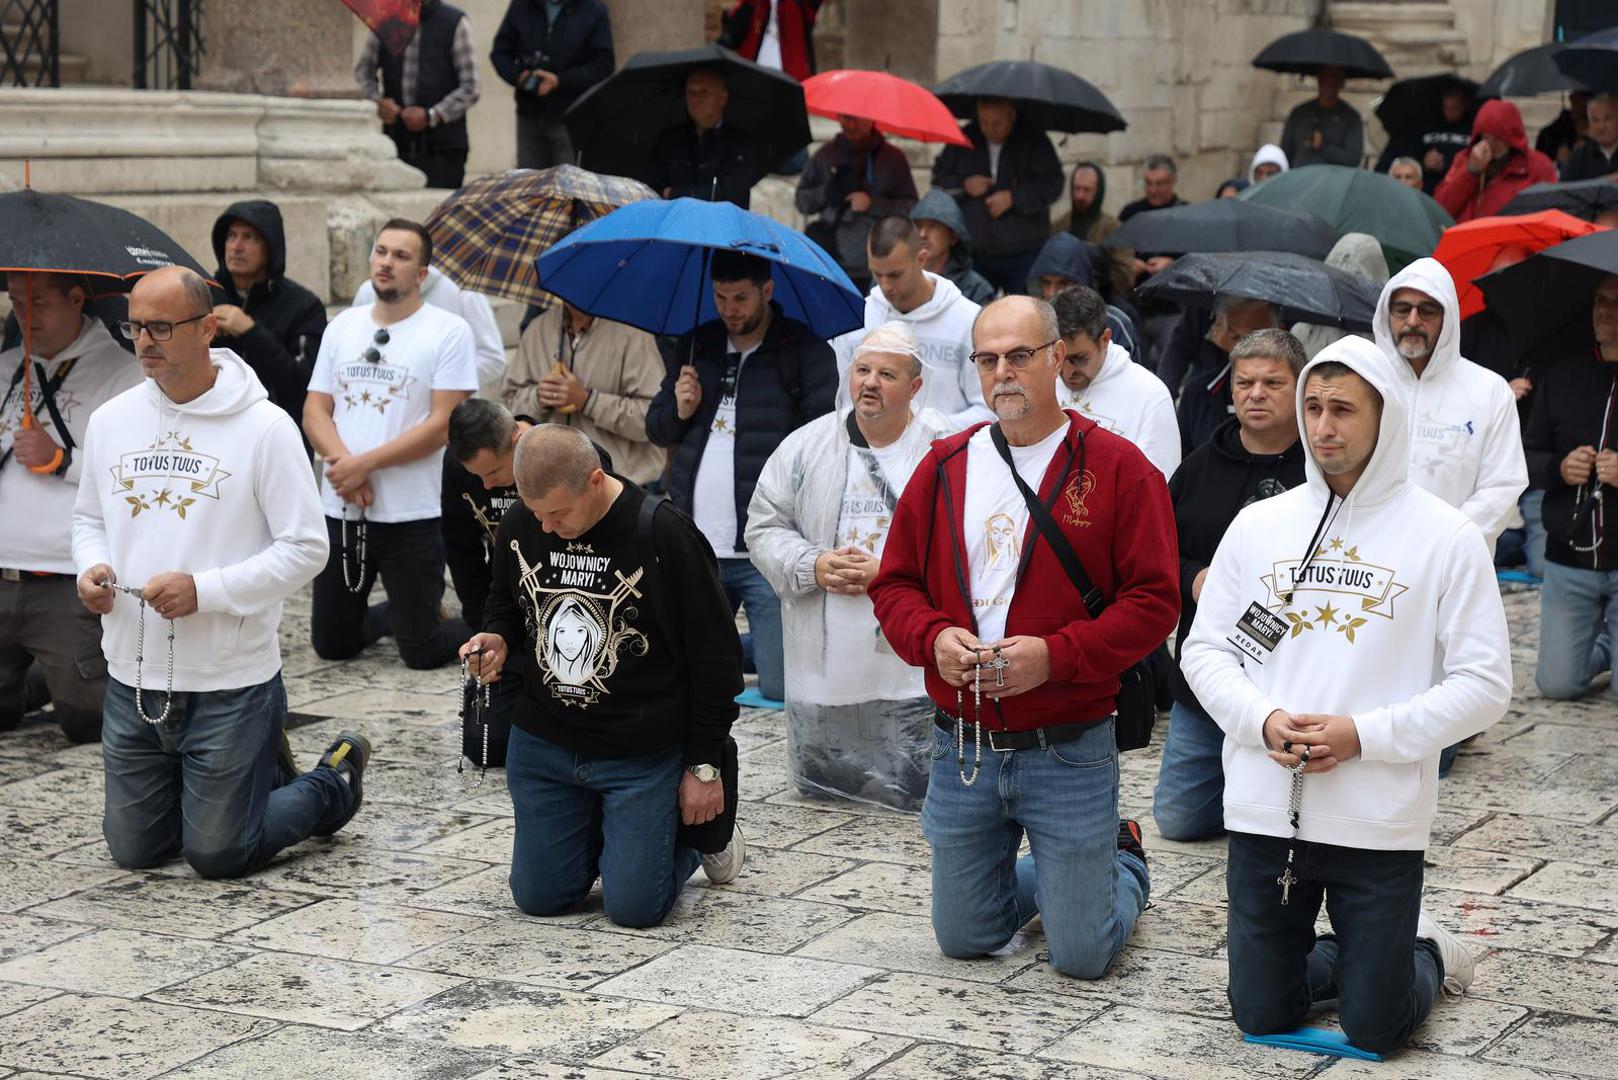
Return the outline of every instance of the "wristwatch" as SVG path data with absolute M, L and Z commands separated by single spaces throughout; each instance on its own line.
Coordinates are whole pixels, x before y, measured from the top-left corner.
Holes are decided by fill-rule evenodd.
M 718 768 L 710 764 L 699 764 L 689 766 L 687 771 L 700 781 L 706 783 L 718 779 L 721 774 Z

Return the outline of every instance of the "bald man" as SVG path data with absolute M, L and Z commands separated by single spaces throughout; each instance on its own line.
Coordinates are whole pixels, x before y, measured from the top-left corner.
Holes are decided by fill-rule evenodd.
M 640 177 L 665 198 L 691 197 L 705 201 L 729 201 L 744 209 L 749 209 L 751 188 L 756 178 L 753 144 L 746 134 L 725 119 L 730 96 L 722 73 L 713 68 L 699 68 L 690 72 L 685 79 L 684 103 L 688 121 L 666 129 L 654 144 L 645 175 Z
M 101 618 L 109 681 L 103 708 L 103 754 L 106 771 L 104 833 L 113 861 L 130 870 L 156 866 L 179 854 L 204 878 L 238 878 L 265 865 L 280 850 L 314 835 L 331 835 L 348 822 L 362 800 L 361 779 L 372 749 L 362 735 L 339 733 L 315 769 L 277 788 L 277 756 L 287 707 L 278 644 L 281 604 L 320 572 L 329 551 L 313 480 L 296 426 L 234 351 L 209 348 L 218 328 L 209 287 L 195 272 L 173 266 L 147 275 L 134 287 L 122 331 L 134 342 L 144 381 L 107 402 L 92 415 L 83 443 L 83 465 L 73 516 L 73 551 L 79 599 Z

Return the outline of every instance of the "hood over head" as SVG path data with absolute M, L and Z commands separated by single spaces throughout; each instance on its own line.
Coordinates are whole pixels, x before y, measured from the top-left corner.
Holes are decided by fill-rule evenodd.
M 1262 164 L 1271 164 L 1278 165 L 1282 174 L 1289 170 L 1289 163 L 1286 154 L 1277 144 L 1267 143 L 1260 147 L 1252 158 L 1247 176 L 1250 183 L 1258 182 L 1255 174 L 1258 166 Z
M 285 276 L 286 258 L 286 241 L 282 217 L 277 204 L 267 200 L 243 200 L 230 205 L 215 222 L 212 231 L 212 244 L 219 270 L 216 279 L 223 284 L 229 279 L 224 260 L 225 239 L 231 222 L 239 220 L 253 227 L 265 238 L 269 254 L 269 267 L 268 280 L 272 285 Z
M 935 188 L 930 190 L 920 199 L 909 213 L 911 222 L 926 220 L 937 221 L 949 228 L 958 238 L 953 250 L 971 255 L 972 243 L 964 215 L 955 199 L 945 191 Z
M 1392 297 L 1398 290 L 1408 288 L 1416 289 L 1434 298 L 1444 309 L 1443 323 L 1423 376 L 1429 377 L 1454 365 L 1459 356 L 1460 328 L 1461 317 L 1455 285 L 1449 271 L 1435 259 L 1427 257 L 1414 261 L 1387 281 L 1379 297 L 1373 320 L 1373 327 L 1376 343 L 1393 359 L 1397 361 L 1402 385 L 1414 385 L 1415 375 L 1408 362 L 1400 356 L 1389 325 L 1388 306 Z
M 1407 484 L 1410 438 L 1407 420 L 1408 399 L 1399 368 L 1408 372 L 1408 365 L 1374 344 L 1351 335 L 1329 344 L 1307 364 L 1299 375 L 1296 394 L 1299 431 L 1306 452 L 1305 463 L 1307 481 L 1311 488 L 1323 495 L 1329 491 L 1313 456 L 1304 406 L 1305 391 L 1311 372 L 1321 364 L 1333 361 L 1344 364 L 1371 384 L 1382 397 L 1382 407 L 1377 444 L 1365 469 L 1349 495 L 1348 502 L 1356 506 L 1370 506 L 1385 501 Z
M 1113 342 L 1132 355 L 1137 351 L 1138 332 L 1134 322 L 1126 312 L 1111 304 L 1107 304 L 1107 322 L 1113 338 Z
M 1501 99 L 1491 99 L 1483 103 L 1479 108 L 1472 126 L 1472 140 L 1474 144 L 1482 135 L 1493 135 L 1503 140 L 1519 153 L 1527 153 L 1529 146 L 1523 121 L 1518 108 L 1509 102 Z
M 1077 163 L 1069 174 L 1067 190 L 1071 215 L 1068 231 L 1080 238 L 1087 236 L 1090 230 L 1102 214 L 1107 191 L 1107 180 L 1105 171 L 1101 164 L 1092 160 L 1085 160 Z M 1090 207 L 1082 213 L 1072 207 L 1071 196 L 1073 178 L 1081 168 L 1093 170 L 1097 178 L 1097 190 L 1096 195 Z
M 1060 276 L 1075 284 L 1093 287 L 1094 275 L 1094 260 L 1100 249 L 1068 232 L 1060 232 L 1050 237 L 1040 251 L 1029 273 L 1030 291 L 1037 296 L 1040 277 L 1047 275 Z
M 240 413 L 255 403 L 269 399 L 267 392 L 252 369 L 233 350 L 220 348 L 210 349 L 210 358 L 218 372 L 213 387 L 187 403 L 176 403 L 170 400 L 152 379 L 148 378 L 145 383 L 146 392 L 161 414 L 168 411 L 199 417 L 227 416 Z
M 1328 266 L 1364 277 L 1380 286 L 1387 281 L 1389 274 L 1387 262 L 1380 243 L 1375 237 L 1365 233 L 1351 232 L 1342 235 L 1334 245 L 1324 261 Z

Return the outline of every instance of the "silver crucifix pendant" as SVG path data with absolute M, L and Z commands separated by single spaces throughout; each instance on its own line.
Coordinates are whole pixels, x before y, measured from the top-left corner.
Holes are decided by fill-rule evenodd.
M 994 670 L 996 687 L 1002 689 L 1005 685 L 1005 670 L 1010 666 L 1010 661 L 1003 656 L 1001 647 L 997 646 L 993 648 L 993 658 L 989 665 Z
M 1277 879 L 1277 883 L 1282 887 L 1282 894 L 1281 903 L 1284 907 L 1289 904 L 1289 900 L 1290 888 L 1292 884 L 1296 883 L 1297 879 L 1293 876 L 1289 865 L 1284 870 L 1283 874 Z

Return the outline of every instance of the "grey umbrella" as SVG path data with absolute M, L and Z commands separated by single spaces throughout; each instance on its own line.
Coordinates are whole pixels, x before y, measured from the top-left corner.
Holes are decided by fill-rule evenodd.
M 1317 215 L 1235 199 L 1216 199 L 1201 203 L 1139 214 L 1107 237 L 1106 245 L 1151 253 L 1234 252 L 1261 250 L 1292 252 L 1314 258 L 1324 258 L 1338 238 L 1338 232 Z
M 1283 320 L 1331 325 L 1352 331 L 1370 331 L 1380 288 L 1367 279 L 1328 266 L 1318 260 L 1287 252 L 1258 251 L 1229 253 L 1193 254 L 1184 256 L 1140 285 L 1136 291 L 1142 298 L 1167 300 L 1204 308 L 1213 307 L 1218 296 L 1229 295 L 1268 302 L 1279 307 Z

